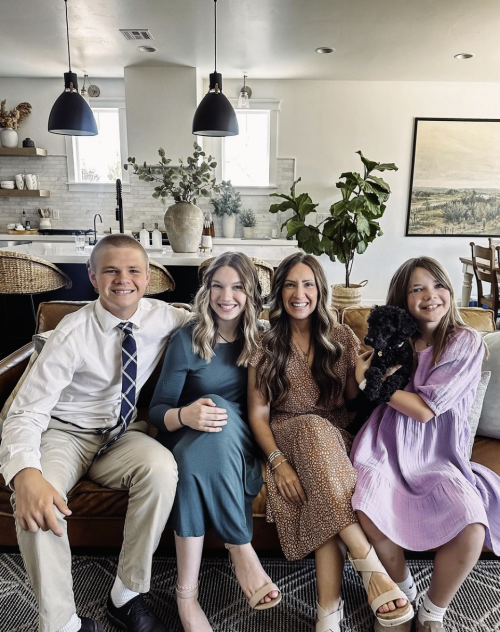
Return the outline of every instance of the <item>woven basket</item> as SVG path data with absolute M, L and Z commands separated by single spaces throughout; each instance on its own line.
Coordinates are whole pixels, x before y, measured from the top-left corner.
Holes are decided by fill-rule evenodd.
M 175 281 L 171 275 L 165 267 L 155 261 L 150 259 L 149 262 L 150 274 L 151 272 L 149 283 L 145 290 L 145 296 L 148 296 L 162 293 L 166 291 L 171 291 L 175 289 Z
M 262 298 L 266 298 L 269 296 L 271 289 L 271 285 L 274 272 L 272 265 L 265 261 L 255 257 L 250 257 L 251 260 L 256 268 L 257 274 L 261 288 L 261 292 Z M 213 257 L 203 261 L 199 266 L 198 271 L 198 279 L 201 286 L 204 273 L 210 264 L 214 261 L 215 257 Z
M 43 259 L 30 255 L 5 251 L 0 251 L 0 294 L 35 294 L 63 288 L 72 288 L 71 279 L 55 265 Z
M 361 304 L 362 289 L 367 283 L 366 279 L 359 284 L 352 284 L 348 287 L 338 284 L 332 285 L 332 293 L 331 306 L 334 307 L 341 312 L 344 308 Z

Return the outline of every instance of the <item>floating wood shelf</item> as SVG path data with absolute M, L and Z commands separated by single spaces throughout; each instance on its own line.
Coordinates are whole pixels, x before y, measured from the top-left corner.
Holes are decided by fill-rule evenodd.
M 27 148 L 0 148 L 0 156 L 40 156 L 44 157 L 47 156 L 47 150 L 45 149 L 34 147 L 29 147 Z
M 50 190 L 29 190 L 7 189 L 0 189 L 0 197 L 50 197 Z

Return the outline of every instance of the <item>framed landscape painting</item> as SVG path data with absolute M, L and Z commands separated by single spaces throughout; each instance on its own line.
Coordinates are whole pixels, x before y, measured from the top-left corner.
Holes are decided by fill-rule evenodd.
M 470 119 L 444 119 L 416 118 L 415 122 L 413 152 L 406 230 L 406 236 L 468 236 L 472 237 L 489 236 L 500 236 L 500 120 Z

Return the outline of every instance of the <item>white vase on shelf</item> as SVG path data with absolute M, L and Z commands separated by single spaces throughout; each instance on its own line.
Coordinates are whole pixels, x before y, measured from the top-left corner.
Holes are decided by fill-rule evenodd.
M 234 238 L 235 233 L 236 221 L 236 214 L 230 215 L 224 215 L 222 219 L 222 229 L 224 238 Z
M 243 234 L 244 238 L 253 238 L 253 227 L 249 227 L 245 226 L 243 228 Z
M 18 133 L 13 128 L 7 127 L 0 130 L 0 142 L 3 148 L 17 148 L 18 144 Z

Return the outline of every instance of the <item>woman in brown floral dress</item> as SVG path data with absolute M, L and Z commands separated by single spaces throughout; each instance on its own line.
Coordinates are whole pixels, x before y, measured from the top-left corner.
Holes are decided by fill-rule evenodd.
M 413 611 L 405 596 L 390 579 L 367 540 L 352 509 L 351 500 L 356 481 L 356 472 L 348 458 L 352 437 L 344 429 L 349 422 L 344 400 L 357 396 L 358 386 L 354 374 L 359 342 L 348 327 L 335 324 L 327 305 L 328 286 L 322 267 L 313 256 L 298 252 L 287 257 L 276 270 L 270 300 L 270 329 L 262 335 L 260 344 L 249 361 L 248 403 L 250 424 L 256 439 L 267 458 L 267 520 L 276 524 L 282 547 L 287 559 L 297 560 L 315 551 L 318 599 L 317 632 L 338 632 L 343 613 L 340 590 L 346 546 L 355 567 L 362 572 L 369 601 L 376 615 L 376 630 L 395 626 L 402 631 L 410 628 Z

